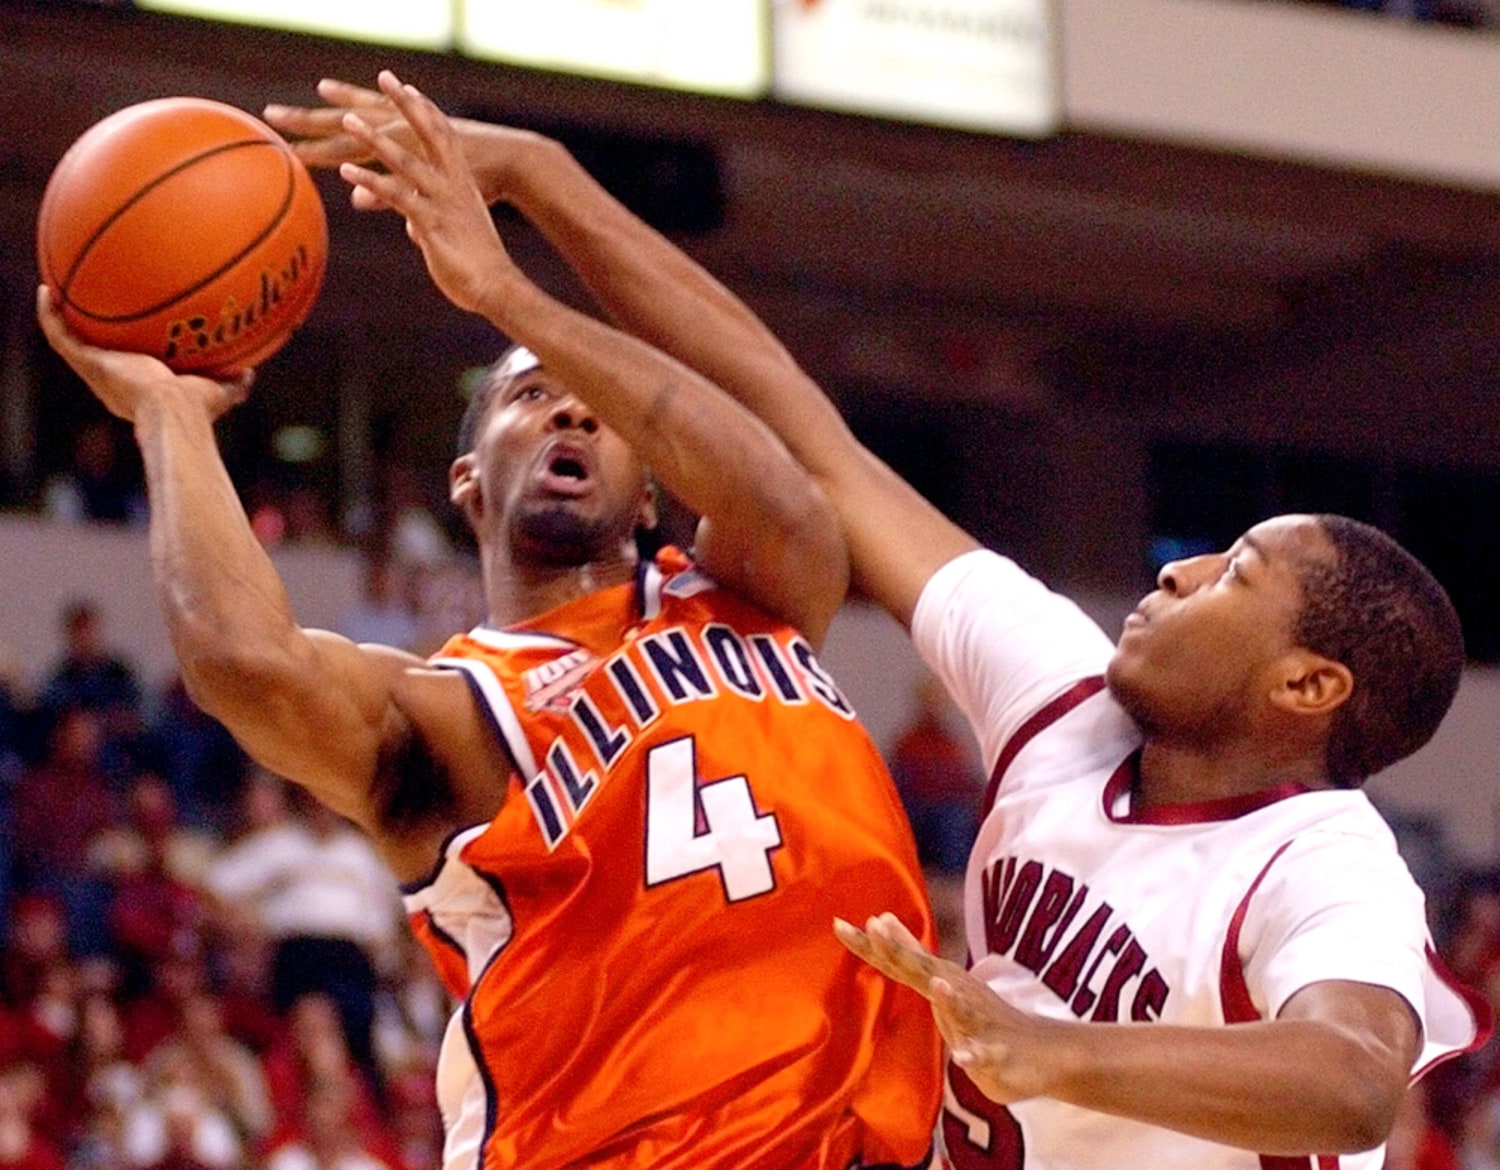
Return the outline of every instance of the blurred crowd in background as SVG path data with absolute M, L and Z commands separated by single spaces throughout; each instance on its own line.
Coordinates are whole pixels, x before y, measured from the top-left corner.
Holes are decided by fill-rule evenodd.
M 398 888 L 360 833 L 276 776 L 252 764 L 221 726 L 197 709 L 176 678 L 153 688 L 110 645 L 107 598 L 81 593 L 57 615 L 57 656 L 47 664 L 0 660 L 0 1170 L 423 1170 L 440 1165 L 441 1131 L 433 1089 L 436 1055 L 452 1006 L 406 926 Z M 362 540 L 364 594 L 338 624 L 341 634 L 427 653 L 483 616 L 477 573 L 409 469 L 385 468 L 377 525 Z M 939 686 L 924 678 L 912 693 L 909 723 L 884 747 L 918 841 L 947 955 L 962 962 L 961 883 L 985 780 Z M 1411 1095 L 1390 1146 L 1386 1170 L 1500 1170 L 1500 1044 L 1440 1066 Z M 1500 1006 L 1500 867 L 1478 871 L 1454 861 L 1437 826 L 1391 817 L 1405 856 L 1428 895 L 1437 948 L 1456 976 Z M 35 507 L 58 524 L 144 525 L 144 491 L 120 425 L 105 421 L 80 429 L 71 465 L 48 480 Z M 315 495 L 268 480 L 245 492 L 251 523 L 264 545 L 351 542 Z
M 433 1069 L 450 1005 L 406 928 L 398 888 L 361 834 L 278 777 L 251 765 L 222 727 L 201 714 L 177 682 L 148 694 L 130 664 L 109 651 L 103 608 L 82 598 L 60 614 L 60 654 L 34 694 L 7 680 L 0 703 L 0 1166 L 37 1168 L 248 1167 L 412 1170 L 439 1165 L 440 1129 L 433 1097 Z

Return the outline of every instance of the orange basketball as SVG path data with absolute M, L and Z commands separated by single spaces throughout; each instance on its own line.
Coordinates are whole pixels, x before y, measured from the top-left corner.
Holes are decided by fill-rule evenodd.
M 87 129 L 59 161 L 44 192 L 36 229 L 41 277 L 57 294 L 65 321 L 79 337 L 97 346 L 153 354 L 178 371 L 228 376 L 262 361 L 282 346 L 311 310 L 324 278 L 328 233 L 322 203 L 305 167 L 275 130 L 233 106 L 198 98 L 171 97 L 130 105 Z

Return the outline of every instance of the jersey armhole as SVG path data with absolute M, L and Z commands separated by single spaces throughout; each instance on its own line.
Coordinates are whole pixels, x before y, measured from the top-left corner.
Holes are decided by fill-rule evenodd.
M 428 665 L 438 668 L 455 670 L 462 674 L 510 764 L 523 785 L 537 774 L 538 769 L 521 724 L 495 674 L 481 663 L 469 658 L 433 658 Z

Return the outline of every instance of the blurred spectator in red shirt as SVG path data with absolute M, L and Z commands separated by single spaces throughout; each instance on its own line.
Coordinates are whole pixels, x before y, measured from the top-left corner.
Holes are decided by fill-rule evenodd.
M 80 707 L 69 707 L 60 712 L 49 736 L 47 753 L 37 765 L 23 770 L 14 793 L 16 885 L 19 890 L 52 895 L 65 910 L 68 942 L 74 954 L 97 954 L 108 950 L 107 914 L 111 893 L 109 883 L 91 870 L 87 859 L 90 846 L 118 820 L 118 802 L 100 763 L 103 741 L 99 715 Z
M 151 1052 L 145 1064 L 150 1076 L 194 1085 L 209 1105 L 231 1123 L 240 1142 L 249 1149 L 268 1137 L 274 1128 L 275 1116 L 262 1063 L 252 1051 L 225 1031 L 222 1007 L 214 995 L 201 991 L 190 993 L 182 1004 L 177 1030 Z
M 379 1160 L 390 1168 L 399 1165 L 396 1144 L 379 1107 L 373 1083 L 350 1053 L 336 1007 L 330 996 L 310 992 L 297 1000 L 289 1012 L 287 1033 L 264 1057 L 264 1066 L 277 1118 L 277 1130 L 266 1147 L 272 1151 L 299 1140 L 306 1142 L 327 1116 L 321 1113 L 311 1116 L 307 1112 L 315 1087 L 336 1086 L 342 1095 L 338 1100 L 343 1127 L 357 1135 L 361 1149 L 378 1152 Z
M 65 1170 L 65 1164 L 60 1151 L 34 1125 L 34 1116 L 45 1095 L 45 1077 L 36 1066 L 20 1061 L 0 1070 L 0 1170 Z
M 889 756 L 890 769 L 912 825 L 923 867 L 941 874 L 963 873 L 977 828 L 983 787 L 970 752 L 966 750 L 944 719 L 946 699 L 943 689 L 932 676 L 924 676 L 913 690 L 916 708 L 913 718 L 897 738 Z
M 388 1146 L 377 1147 L 368 1142 L 356 1122 L 355 1105 L 349 1082 L 336 1079 L 323 1079 L 310 1084 L 300 1129 L 270 1151 L 264 1160 L 265 1170 L 404 1170 L 391 1156 Z

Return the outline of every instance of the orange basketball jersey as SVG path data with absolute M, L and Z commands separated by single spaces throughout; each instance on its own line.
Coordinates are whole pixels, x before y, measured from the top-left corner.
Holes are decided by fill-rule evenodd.
M 938 1042 L 926 1003 L 859 962 L 836 942 L 830 923 L 892 909 L 930 940 L 930 916 L 910 834 L 884 766 L 846 701 L 799 634 L 714 585 L 675 550 L 666 550 L 629 585 L 606 589 L 505 631 L 483 627 L 450 640 L 433 662 L 464 671 L 518 767 L 503 808 L 492 822 L 455 836 L 431 879 L 406 894 L 412 923 L 462 1002 L 445 1039 L 437 1086 L 447 1128 L 446 1170 L 577 1167 L 805 1170 L 926 1164 L 939 1101 Z

